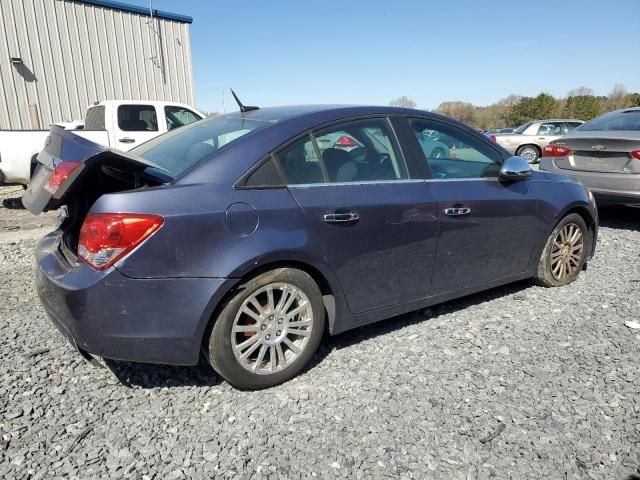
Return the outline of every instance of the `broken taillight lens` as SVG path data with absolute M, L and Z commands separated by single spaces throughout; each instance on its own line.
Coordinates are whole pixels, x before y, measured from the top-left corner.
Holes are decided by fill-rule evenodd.
M 163 217 L 157 215 L 126 213 L 89 213 L 85 219 L 80 231 L 78 247 L 78 255 L 93 268 L 97 270 L 107 269 L 129 253 L 158 230 L 164 223 Z
M 82 165 L 82 162 L 63 161 L 56 166 L 49 177 L 48 183 L 44 185 L 44 189 L 53 195 L 73 172 Z

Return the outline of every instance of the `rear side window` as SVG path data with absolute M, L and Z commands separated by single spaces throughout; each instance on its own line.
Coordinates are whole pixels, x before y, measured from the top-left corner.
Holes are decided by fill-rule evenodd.
M 315 135 L 327 176 L 329 181 L 333 183 L 379 181 L 389 181 L 407 179 L 408 175 L 406 167 L 390 126 L 389 121 L 385 118 L 375 118 L 346 122 L 318 131 Z
M 308 135 L 289 145 L 275 155 L 277 161 L 289 185 L 304 184 L 392 181 L 408 178 L 407 169 L 387 118 L 364 119 L 341 123 L 315 132 L 313 137 Z
M 286 147 L 275 155 L 276 160 L 285 176 L 288 184 L 307 184 L 324 183 L 323 167 L 321 164 L 311 137 L 307 135 Z
M 158 131 L 157 113 L 154 106 L 150 105 L 119 105 L 117 115 L 119 129 L 123 131 Z
M 98 106 L 90 107 L 87 111 L 86 115 L 85 120 L 84 130 L 105 130 L 105 106 L 100 105 Z
M 201 119 L 201 118 L 192 111 L 184 107 L 176 106 L 165 106 L 164 110 L 167 124 L 167 129 L 170 130 L 192 123 Z
M 545 122 L 540 125 L 538 129 L 537 135 L 550 136 L 554 136 L 566 134 L 565 129 L 563 122 Z
M 583 123 L 577 122 L 565 122 L 566 127 L 566 131 L 568 132 L 576 128 L 582 124 Z

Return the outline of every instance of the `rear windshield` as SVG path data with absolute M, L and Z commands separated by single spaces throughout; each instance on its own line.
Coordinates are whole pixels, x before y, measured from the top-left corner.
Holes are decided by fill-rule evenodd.
M 219 116 L 214 118 L 196 122 L 155 138 L 131 150 L 131 153 L 150 161 L 163 168 L 175 179 L 187 170 L 225 146 L 254 131 L 267 127 L 271 123 L 234 117 Z
M 579 131 L 640 131 L 640 110 L 628 110 L 624 111 L 618 111 L 605 114 L 590 121 L 577 128 Z
M 513 130 L 514 133 L 522 133 L 534 122 L 529 122 L 520 126 Z

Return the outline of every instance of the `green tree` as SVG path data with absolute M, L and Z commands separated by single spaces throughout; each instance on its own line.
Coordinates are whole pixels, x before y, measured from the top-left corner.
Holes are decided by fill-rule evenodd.
M 640 105 L 640 93 L 631 93 L 629 94 L 628 95 L 628 105 L 631 107 L 639 107 Z
M 589 120 L 601 114 L 603 110 L 602 104 L 598 98 L 592 95 L 581 95 L 577 96 L 571 96 L 567 98 L 564 110 L 566 117 L 573 118 L 584 120 Z
M 557 100 L 552 96 L 546 93 L 541 93 L 536 97 L 525 97 L 519 100 L 512 108 L 508 118 L 513 125 L 519 125 L 534 119 L 543 119 L 552 117 L 557 105 Z

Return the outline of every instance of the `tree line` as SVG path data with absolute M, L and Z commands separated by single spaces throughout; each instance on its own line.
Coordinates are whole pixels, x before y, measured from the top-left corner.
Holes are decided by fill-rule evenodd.
M 516 95 L 510 95 L 493 104 L 484 107 L 476 106 L 471 103 L 462 101 L 444 101 L 433 111 L 456 119 L 481 130 L 509 127 L 516 127 L 533 119 L 558 118 L 568 118 L 584 120 L 589 120 L 606 112 L 634 106 L 640 106 L 640 93 L 629 93 L 623 85 L 617 84 L 607 96 L 595 96 L 592 89 L 585 87 L 580 87 L 569 91 L 565 98 L 556 98 L 549 94 L 542 92 L 534 97 L 528 97 Z M 392 101 L 389 105 L 410 108 L 416 108 L 416 103 L 405 95 Z

